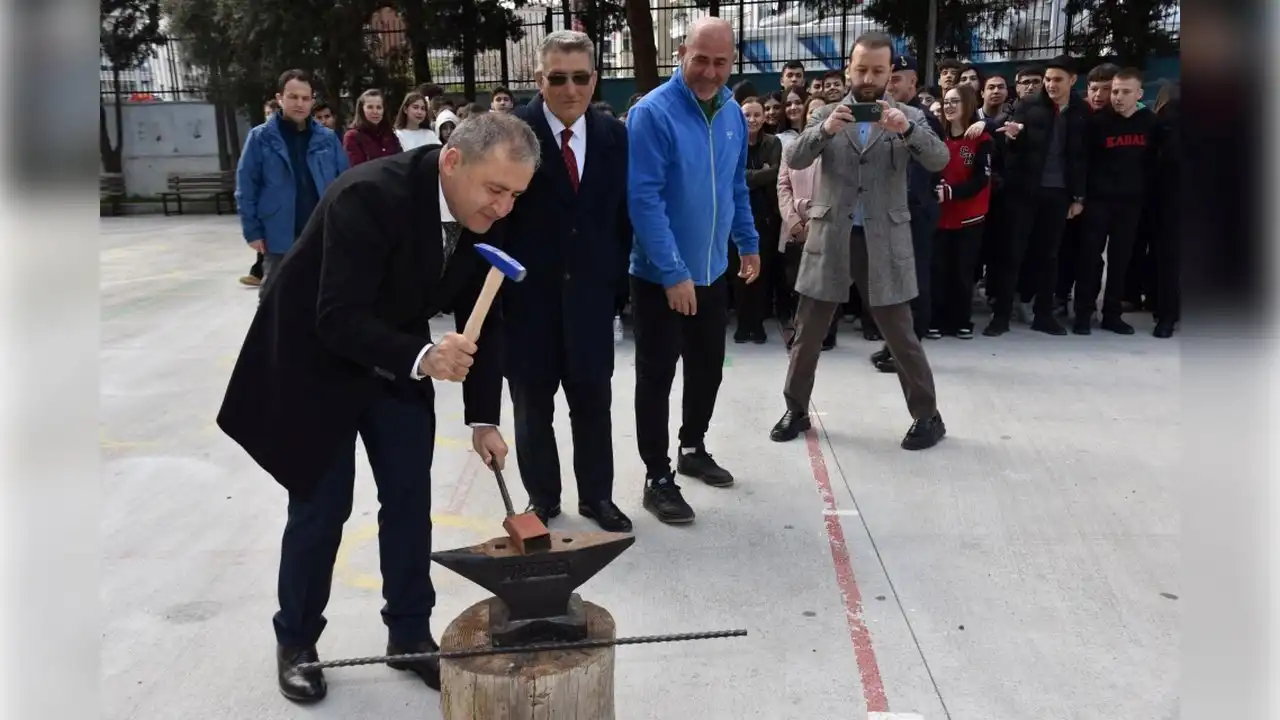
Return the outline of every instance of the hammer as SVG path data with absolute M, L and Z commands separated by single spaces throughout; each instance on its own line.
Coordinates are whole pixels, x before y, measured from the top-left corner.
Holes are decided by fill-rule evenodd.
M 491 265 L 484 284 L 462 334 L 473 343 L 477 342 L 484 322 L 504 279 L 508 277 L 518 283 L 525 278 L 526 270 L 520 263 L 501 250 L 488 244 L 476 244 L 475 248 Z
M 466 325 L 463 334 L 473 343 L 477 342 L 482 327 L 493 301 L 505 278 L 509 277 L 516 282 L 523 281 L 527 270 L 517 261 L 504 252 L 488 244 L 476 244 L 475 249 L 492 265 Z M 501 472 L 494 464 L 490 468 L 494 472 L 507 514 L 502 525 L 521 553 L 551 549 L 551 539 L 548 529 L 534 513 L 515 514 L 511 499 Z
M 503 524 L 504 529 L 521 554 L 550 550 L 551 546 L 551 537 L 547 528 L 535 514 L 527 512 L 516 515 L 501 471 L 495 465 L 489 466 L 495 475 L 505 508 L 506 514 Z

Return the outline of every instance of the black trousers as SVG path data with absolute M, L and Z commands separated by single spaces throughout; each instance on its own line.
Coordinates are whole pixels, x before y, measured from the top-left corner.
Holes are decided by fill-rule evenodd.
M 291 648 L 315 645 L 327 622 L 323 614 L 330 596 L 334 564 L 346 522 L 352 510 L 355 469 L 355 445 L 357 433 L 363 441 L 377 487 L 380 561 L 385 605 L 381 613 L 391 640 L 401 647 L 410 647 L 430 637 L 429 619 L 436 600 L 431 575 L 431 469 L 435 438 L 435 410 L 421 398 L 402 398 L 386 392 L 364 409 L 352 434 L 330 449 L 334 457 L 330 470 L 316 482 L 313 492 L 304 497 L 291 493 L 288 505 L 288 518 L 283 535 L 278 584 L 279 610 L 272 620 L 278 642 Z
M 730 243 L 728 268 L 725 273 L 729 280 L 733 297 L 738 332 L 763 330 L 765 317 L 774 316 L 775 311 L 781 314 L 786 308 L 778 304 L 777 294 L 786 289 L 780 284 L 784 270 L 780 265 L 783 261 L 765 234 L 769 229 L 764 226 L 758 226 L 761 232 L 760 265 L 760 275 L 750 284 L 737 276 L 742 264 L 736 246 Z M 786 304 L 786 292 L 781 303 Z M 772 236 L 778 235 L 775 229 Z
M 926 214 L 919 206 L 912 206 L 911 211 L 911 229 L 918 289 L 917 297 L 910 302 L 913 318 L 914 329 L 918 338 L 924 338 L 931 326 L 933 308 L 932 291 L 932 278 L 934 238 L 937 224 L 936 214 Z
M 1025 259 L 1030 261 L 1034 280 L 1035 315 L 1047 317 L 1051 315 L 1057 280 L 1058 252 L 1071 199 L 1065 189 L 1041 188 L 1032 194 L 1009 197 L 1010 235 L 1005 267 L 1001 270 L 993 311 L 995 317 L 1007 319 L 1011 316 L 1014 297 L 1018 292 L 1019 276 Z
M 974 270 L 980 256 L 984 233 L 984 223 L 979 222 L 959 229 L 940 229 L 936 232 L 933 253 L 933 327 L 951 335 L 962 329 L 972 329 L 972 300 L 974 284 Z
M 264 274 L 264 270 L 263 266 L 264 260 L 264 254 L 259 252 L 254 263 L 249 270 L 249 275 L 262 281 Z
M 559 453 L 553 425 L 556 392 L 562 387 L 568 404 L 573 445 L 573 464 L 580 504 L 611 500 L 614 474 L 614 464 L 611 425 L 611 378 L 604 378 L 581 381 L 556 378 L 545 380 L 511 379 L 509 383 L 514 412 L 516 457 L 522 480 L 531 501 L 551 507 L 560 504 L 562 488 Z
M 1084 224 L 1077 278 L 1077 290 L 1074 303 L 1076 316 L 1082 318 L 1091 316 L 1096 309 L 1100 278 L 1094 274 L 1095 258 L 1106 249 L 1106 285 L 1102 311 L 1104 316 L 1118 317 L 1122 314 L 1121 303 L 1125 298 L 1126 280 L 1142 210 L 1141 204 L 1133 201 L 1090 198 L 1082 216 Z
M 1009 227 L 1007 213 L 1007 206 L 1004 190 L 992 191 L 990 198 L 989 209 L 982 227 L 984 227 L 980 259 L 975 269 L 975 281 L 987 277 L 988 281 L 987 296 L 991 297 L 992 276 L 1003 266 L 1003 256 L 1007 253 Z
M 1175 195 L 1165 195 L 1157 201 L 1154 219 L 1158 230 L 1152 236 L 1152 254 L 1156 269 L 1156 294 L 1155 315 L 1158 321 L 1169 323 L 1180 322 L 1181 298 L 1182 230 L 1180 209 L 1174 199 Z
M 727 278 L 722 276 L 710 285 L 696 287 L 697 307 L 695 316 L 684 316 L 669 308 L 664 287 L 632 276 L 631 280 L 636 352 L 636 381 L 635 402 L 637 446 L 649 478 L 666 477 L 671 471 L 668 424 L 670 395 L 677 362 L 683 360 L 682 424 L 678 435 L 680 447 L 695 447 L 702 444 L 712 416 L 723 373 L 727 316 Z

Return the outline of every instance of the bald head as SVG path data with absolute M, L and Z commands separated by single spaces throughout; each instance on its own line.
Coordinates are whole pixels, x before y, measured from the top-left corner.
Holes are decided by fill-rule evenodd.
M 703 47 L 709 44 L 723 46 L 727 45 L 732 53 L 734 42 L 734 38 L 732 26 L 727 20 L 717 17 L 703 17 L 693 22 L 689 27 L 683 43 L 685 47 Z
M 715 17 L 704 17 L 691 24 L 684 41 L 679 48 L 679 54 L 682 74 L 685 82 L 698 99 L 705 102 L 716 96 L 724 86 L 732 70 L 735 54 L 735 41 L 732 27 L 728 21 Z

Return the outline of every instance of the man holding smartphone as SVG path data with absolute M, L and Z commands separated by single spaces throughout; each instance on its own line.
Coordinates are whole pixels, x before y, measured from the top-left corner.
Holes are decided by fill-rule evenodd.
M 810 427 L 808 409 L 823 339 L 836 308 L 848 299 L 851 280 L 887 342 L 914 422 L 901 444 L 904 449 L 917 450 L 934 446 L 946 432 L 938 411 L 931 369 L 914 327 L 910 302 L 918 293 L 908 195 L 908 166 L 913 159 L 929 172 L 939 172 L 949 161 L 948 147 L 931 131 L 920 109 L 883 100 L 891 73 L 892 39 L 881 32 L 868 32 L 859 37 L 852 48 L 848 73 L 852 90 L 840 103 L 817 110 L 805 131 L 787 149 L 790 168 L 801 171 L 822 157 L 821 174 L 808 215 L 810 228 L 795 287 L 800 298 L 796 316 L 796 333 L 783 392 L 787 410 L 769 434 L 774 441 L 790 441 Z

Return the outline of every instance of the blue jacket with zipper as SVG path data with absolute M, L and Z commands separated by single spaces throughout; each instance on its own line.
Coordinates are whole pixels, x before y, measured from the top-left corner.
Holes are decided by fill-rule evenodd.
M 238 164 L 235 196 L 245 241 L 264 240 L 269 254 L 286 254 L 302 230 L 297 219 L 298 183 L 290 150 L 280 127 L 281 116 L 277 113 L 249 132 Z M 314 184 L 316 201 L 322 197 L 330 184 L 350 165 L 337 135 L 311 118 L 305 170 Z
M 727 270 L 729 238 L 733 237 L 741 256 L 759 253 L 759 238 L 752 216 L 745 173 L 748 138 L 744 116 L 727 87 L 720 90 L 717 109 L 709 120 L 678 69 L 667 82 L 648 94 L 628 112 L 626 124 L 629 138 L 628 206 L 634 237 L 630 266 L 632 276 L 670 288 L 689 278 L 698 286 L 712 285 Z

